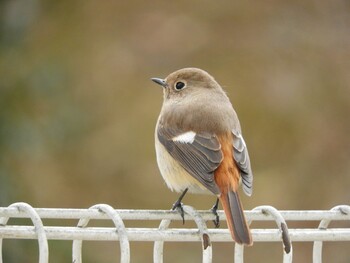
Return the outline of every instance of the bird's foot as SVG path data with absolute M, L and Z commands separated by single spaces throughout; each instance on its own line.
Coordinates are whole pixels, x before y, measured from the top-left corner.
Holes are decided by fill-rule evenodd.
M 172 209 L 173 210 L 177 210 L 180 214 L 182 218 L 183 224 L 185 223 L 184 211 L 183 207 L 183 203 L 181 202 L 186 193 L 187 193 L 188 189 L 189 188 L 186 188 L 177 201 L 173 204 Z
M 184 211 L 183 207 L 183 203 L 181 201 L 180 203 L 178 199 L 173 205 L 172 210 L 177 210 L 180 214 L 181 215 L 183 224 L 185 223 Z
M 220 226 L 220 220 L 219 216 L 217 212 L 218 208 L 219 199 L 218 198 L 216 202 L 210 210 L 215 216 L 215 220 L 214 218 L 213 222 L 215 226 L 215 228 L 219 228 Z

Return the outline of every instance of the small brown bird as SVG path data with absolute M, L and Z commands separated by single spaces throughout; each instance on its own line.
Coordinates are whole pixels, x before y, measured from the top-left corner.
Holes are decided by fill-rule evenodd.
M 184 68 L 172 73 L 164 79 L 152 78 L 152 80 L 163 87 L 164 97 L 163 105 L 156 125 L 155 142 L 157 161 L 161 174 L 170 190 L 183 193 L 174 205 L 174 209 L 181 206 L 181 200 L 187 191 L 194 193 L 212 193 L 218 197 L 217 201 L 212 210 L 216 214 L 219 199 L 226 215 L 228 225 L 233 239 L 239 244 L 252 245 L 252 237 L 244 215 L 240 199 L 238 195 L 238 187 L 242 182 L 244 191 L 249 197 L 252 193 L 253 177 L 247 147 L 241 133 L 241 127 L 237 116 L 225 92 L 212 76 L 200 69 L 194 68 Z M 218 225 L 218 215 L 215 223 Z

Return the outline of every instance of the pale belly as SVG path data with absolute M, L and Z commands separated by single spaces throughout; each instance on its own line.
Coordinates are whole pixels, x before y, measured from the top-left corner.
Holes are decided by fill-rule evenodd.
M 157 161 L 160 172 L 167 185 L 172 191 L 181 192 L 188 188 L 189 192 L 196 193 L 204 193 L 208 194 L 212 193 L 208 189 L 192 176 L 174 159 L 170 155 L 166 150 L 164 146 L 159 142 L 157 137 L 155 145 L 156 151 Z

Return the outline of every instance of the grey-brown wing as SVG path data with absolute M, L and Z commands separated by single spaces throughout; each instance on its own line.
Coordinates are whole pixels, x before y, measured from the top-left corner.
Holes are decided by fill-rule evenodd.
M 253 189 L 253 175 L 251 167 L 250 160 L 246 144 L 240 132 L 234 131 L 232 131 L 233 135 L 233 153 L 234 159 L 239 167 L 244 191 L 248 196 L 251 196 Z
M 204 185 L 209 190 L 216 195 L 220 193 L 220 191 L 214 180 L 214 172 L 218 167 L 222 160 L 221 146 L 216 136 L 209 134 L 200 134 L 192 132 L 187 133 L 193 137 L 189 140 L 183 139 L 179 136 L 186 134 L 185 132 L 168 128 L 167 128 L 159 124 L 157 132 L 158 139 L 172 157 L 177 160 L 186 171 Z

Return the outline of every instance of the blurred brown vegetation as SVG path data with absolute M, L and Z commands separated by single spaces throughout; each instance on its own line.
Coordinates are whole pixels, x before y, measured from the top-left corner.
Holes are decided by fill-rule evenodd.
M 280 209 L 328 209 L 338 204 L 349 204 L 350 158 L 350 2 L 343 0 L 325 1 L 77 1 L 2 0 L 0 6 L 0 206 L 6 206 L 17 201 L 25 201 L 36 207 L 86 207 L 98 203 L 107 203 L 117 208 L 168 209 L 178 196 L 167 189 L 160 176 L 156 165 L 153 132 L 162 101 L 162 91 L 150 81 L 150 77 L 162 77 L 179 68 L 193 66 L 208 70 L 227 91 L 240 118 L 245 138 L 249 147 L 255 177 L 253 197 L 243 199 L 246 210 L 265 203 Z M 246 262 L 281 262 L 280 244 L 258 244 L 246 250 Z M 193 251 L 186 251 L 192 244 L 169 244 L 165 262 L 200 262 L 199 244 L 193 244 Z M 6 241 L 5 262 L 28 262 L 28 256 L 37 252 L 25 250 L 26 244 Z M 329 245 L 328 262 L 349 262 L 350 255 L 343 244 Z M 90 249 L 85 250 L 87 262 L 112 262 L 111 257 L 116 251 L 107 248 L 102 255 L 92 244 Z M 133 262 L 150 262 L 151 244 L 132 244 Z M 188 195 L 183 201 L 201 210 L 211 207 L 215 197 Z M 214 262 L 223 262 L 233 255 L 233 244 L 214 244 Z M 311 244 L 295 244 L 295 262 L 311 262 Z M 55 242 L 56 263 L 70 261 L 70 244 L 66 246 Z

